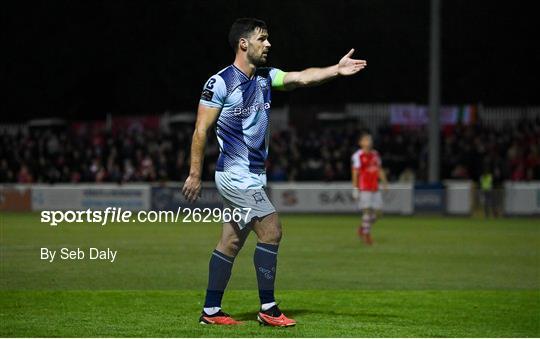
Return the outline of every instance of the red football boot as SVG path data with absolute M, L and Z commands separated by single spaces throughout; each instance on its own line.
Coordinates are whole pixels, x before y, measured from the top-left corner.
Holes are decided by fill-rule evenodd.
M 220 310 L 216 313 L 212 315 L 208 315 L 203 311 L 199 319 L 199 323 L 205 325 L 209 324 L 216 325 L 237 325 L 242 323 L 234 319 L 229 315 L 225 313 Z
M 275 305 L 268 310 L 264 311 L 260 311 L 257 316 L 257 319 L 261 325 L 264 325 L 278 327 L 290 327 L 296 325 L 296 321 L 292 319 L 286 317 L 279 309 L 277 305 Z

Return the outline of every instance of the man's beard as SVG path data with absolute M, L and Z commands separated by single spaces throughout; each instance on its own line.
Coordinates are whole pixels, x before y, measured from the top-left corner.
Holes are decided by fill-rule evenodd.
M 252 56 L 248 55 L 249 58 L 251 63 L 258 67 L 259 66 L 261 66 L 265 64 L 267 60 L 266 61 L 267 57 L 268 56 L 264 57 L 262 55 L 258 56 Z

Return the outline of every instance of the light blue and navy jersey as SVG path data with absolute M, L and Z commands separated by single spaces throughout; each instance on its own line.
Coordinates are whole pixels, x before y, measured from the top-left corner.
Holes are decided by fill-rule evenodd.
M 220 154 L 216 166 L 217 171 L 249 172 L 259 174 L 265 172 L 265 163 L 268 154 L 269 138 L 269 116 L 271 104 L 271 88 L 283 89 L 284 72 L 275 68 L 257 68 L 252 78 L 248 78 L 243 72 L 233 65 L 222 70 L 207 81 L 201 95 L 200 104 L 221 109 L 216 125 L 216 133 L 220 149 Z

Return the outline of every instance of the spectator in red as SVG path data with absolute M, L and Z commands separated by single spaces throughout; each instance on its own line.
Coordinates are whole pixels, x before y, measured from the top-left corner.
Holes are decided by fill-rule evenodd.
M 18 182 L 21 183 L 32 183 L 33 181 L 33 177 L 28 168 L 26 165 L 22 165 L 19 171 L 17 176 L 18 178 Z

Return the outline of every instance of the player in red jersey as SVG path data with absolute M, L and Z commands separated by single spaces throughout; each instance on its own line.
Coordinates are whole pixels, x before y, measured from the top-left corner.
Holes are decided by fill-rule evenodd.
M 353 154 L 351 159 L 352 165 L 352 182 L 354 189 L 355 198 L 359 200 L 359 206 L 363 213 L 361 224 L 358 229 L 358 233 L 361 238 L 366 244 L 371 245 L 372 241 L 370 231 L 377 218 L 377 214 L 382 208 L 382 197 L 379 188 L 379 179 L 381 180 L 385 191 L 387 188 L 387 180 L 385 172 L 381 167 L 382 163 L 378 152 L 372 148 L 373 143 L 372 136 L 368 133 L 364 133 L 359 137 L 358 142 L 360 149 Z

